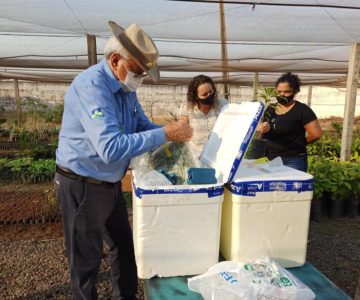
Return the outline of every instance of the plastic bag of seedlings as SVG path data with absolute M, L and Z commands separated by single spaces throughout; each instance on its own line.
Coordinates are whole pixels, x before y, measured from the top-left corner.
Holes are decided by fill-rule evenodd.
M 148 164 L 148 168 L 157 170 L 163 174 L 175 184 L 180 185 L 185 184 L 187 177 L 187 170 L 191 167 L 195 167 L 199 165 L 199 161 L 195 158 L 191 150 L 191 147 L 186 143 L 178 143 L 168 142 L 149 154 Z
M 221 262 L 215 265 L 203 274 L 188 279 L 188 286 L 190 290 L 200 293 L 205 300 L 258 300 L 262 299 L 281 300 L 313 300 L 316 296 L 307 286 L 287 270 L 281 267 L 274 261 L 267 257 L 265 258 L 256 260 L 251 263 L 245 263 L 230 261 Z

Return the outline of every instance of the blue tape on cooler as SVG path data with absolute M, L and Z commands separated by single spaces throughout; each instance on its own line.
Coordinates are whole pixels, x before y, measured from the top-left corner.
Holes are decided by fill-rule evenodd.
M 257 126 L 262 116 L 264 109 L 264 105 L 261 101 L 260 104 L 259 108 L 255 116 L 247 133 L 240 147 L 239 152 L 233 163 L 227 182 L 228 183 L 232 181 L 234 177 L 242 159 L 245 154 L 246 150 L 248 147 L 250 143 Z
M 246 182 L 232 183 L 227 185 L 228 188 L 233 194 L 247 196 L 255 196 L 259 192 L 271 192 L 276 191 L 291 192 L 295 191 L 301 193 L 299 192 L 313 191 L 314 182 L 312 178 L 308 180 L 301 181 L 291 180 L 285 180 L 263 181 L 256 181 Z
M 223 194 L 224 192 L 224 186 L 219 186 L 206 188 L 180 189 L 156 189 L 152 190 L 148 189 L 142 189 L 134 186 L 135 194 L 138 198 L 142 199 L 142 195 L 155 194 L 184 194 L 203 193 L 207 193 L 208 197 L 210 198 L 218 196 Z

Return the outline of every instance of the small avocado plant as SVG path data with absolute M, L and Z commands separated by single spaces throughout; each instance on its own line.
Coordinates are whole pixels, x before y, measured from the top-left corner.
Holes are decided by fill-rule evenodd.
M 276 91 L 274 87 L 268 87 L 260 86 L 260 90 L 257 94 L 258 100 L 264 104 L 264 112 L 262 117 L 260 123 L 264 122 L 265 118 L 269 116 L 267 110 L 268 107 L 276 108 L 276 95 L 277 97 Z M 246 157 L 252 159 L 257 159 L 265 156 L 266 146 L 266 141 L 262 139 L 261 134 L 257 132 L 254 136 L 248 151 L 247 152 Z

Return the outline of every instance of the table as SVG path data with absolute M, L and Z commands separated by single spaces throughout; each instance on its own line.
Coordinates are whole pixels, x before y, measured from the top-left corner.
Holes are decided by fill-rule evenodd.
M 200 294 L 190 291 L 187 286 L 187 278 L 191 277 L 193 276 L 180 276 L 178 277 L 173 277 L 159 278 L 155 277 L 144 281 L 144 294 L 146 300 L 199 300 L 203 299 Z M 286 269 L 289 271 L 301 280 L 316 294 L 316 300 L 350 300 L 352 299 L 336 286 L 316 268 L 309 263 L 305 263 L 305 265 L 301 267 Z

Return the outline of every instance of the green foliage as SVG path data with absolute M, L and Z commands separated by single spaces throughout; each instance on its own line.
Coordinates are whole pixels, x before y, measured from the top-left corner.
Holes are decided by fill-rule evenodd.
M 41 120 L 45 119 L 47 114 L 49 110 L 48 105 L 43 103 L 38 99 L 30 97 L 24 97 L 22 100 L 21 105 L 21 109 L 26 117 L 26 120 L 30 118 L 36 120 Z
M 17 172 L 27 168 L 30 166 L 32 162 L 32 158 L 18 158 L 20 159 L 10 160 L 7 162 L 7 166 L 10 167 L 11 170 Z
M 14 141 L 18 141 L 23 140 L 27 143 L 47 142 L 58 136 L 59 130 L 58 128 L 45 128 L 30 130 L 26 128 L 22 127 L 13 126 L 11 130 L 11 134 L 13 142 Z
M 46 213 L 46 215 L 47 215 L 51 218 L 52 218 L 60 214 L 59 209 L 57 204 L 55 192 L 53 187 L 49 188 L 47 188 L 43 190 L 46 200 L 44 209 Z
M 130 192 L 123 192 L 123 195 L 126 206 L 128 209 L 131 208 L 132 204 L 132 193 Z
M 25 117 L 25 120 L 42 121 L 46 123 L 53 123 L 60 124 L 61 122 L 64 107 L 63 104 L 58 104 L 51 110 L 48 105 L 42 102 L 38 99 L 30 97 L 26 97 L 22 99 L 21 107 Z
M 41 160 L 33 160 L 31 164 L 28 166 L 27 170 L 28 174 L 28 178 L 30 178 L 35 182 L 47 181 L 48 178 L 53 178 L 56 164 L 54 160 L 45 160 L 39 159 Z
M 17 121 L 13 121 L 12 126 L 7 132 L 0 129 L 0 136 L 9 136 L 9 140 L 12 142 L 11 145 L 3 145 L 3 150 L 10 147 L 12 151 L 18 149 L 20 156 L 31 156 L 34 160 L 43 159 L 54 159 L 58 141 L 58 137 L 60 129 L 59 125 L 61 121 L 64 107 L 63 104 L 57 105 L 51 110 L 48 105 L 43 103 L 38 99 L 30 97 L 26 97 L 22 99 L 22 120 L 18 125 Z
M 308 155 L 326 158 L 333 161 L 340 161 L 341 143 L 341 138 L 328 135 L 328 134 L 324 133 L 320 140 L 307 146 Z M 351 156 L 350 161 L 360 163 L 360 136 L 355 136 L 354 134 L 352 145 Z
M 336 135 L 340 137 L 342 133 L 343 125 L 339 123 L 333 122 L 332 121 L 331 125 L 333 128 L 336 134 Z
M 59 130 L 58 128 L 50 127 L 51 128 L 36 129 L 32 131 L 22 127 L 13 127 L 11 131 L 11 140 L 16 143 L 17 143 L 20 155 L 25 156 L 30 156 L 35 159 L 39 159 L 41 158 L 46 159 L 55 158 L 55 151 L 57 147 Z
M 0 158 L 0 169 L 2 169 L 7 165 L 8 161 L 8 159 L 6 158 Z
M 55 152 L 57 148 L 57 140 L 47 144 L 40 144 L 34 145 L 34 146 L 28 153 L 29 156 L 36 160 L 39 159 L 48 159 L 55 158 Z
M 51 159 L 45 160 L 34 160 L 31 158 L 20 158 L 16 159 L 0 158 L 0 180 L 5 182 L 10 181 L 15 181 L 31 183 L 50 181 L 53 179 L 55 170 L 55 161 Z
M 49 113 L 46 120 L 49 122 L 57 124 L 60 124 L 62 120 L 63 111 L 64 109 L 64 105 L 62 104 L 57 104 Z
M 332 184 L 329 178 L 328 177 L 328 166 L 330 163 L 330 161 L 318 159 L 314 157 L 310 156 L 308 158 L 308 172 L 314 176 L 314 199 L 318 200 L 319 201 L 321 200 L 325 192 L 331 189 L 331 184 Z
M 332 160 L 338 160 L 340 157 L 341 145 L 341 141 L 324 133 L 320 140 L 317 141 L 307 146 L 307 149 L 308 155 L 313 156 L 319 156 L 331 159 Z
M 308 172 L 314 176 L 314 198 L 320 201 L 326 191 L 330 193 L 332 200 L 343 200 L 350 197 L 354 197 L 360 200 L 360 164 L 349 162 L 342 162 L 316 156 L 309 156 L 309 165 Z
M 274 101 L 277 95 L 276 96 L 276 91 L 274 87 L 268 87 L 260 86 L 260 92 L 257 93 L 257 97 L 258 97 L 265 103 L 263 104 L 267 104 Z
M 43 158 L 55 158 L 55 150 L 57 146 L 57 142 L 59 131 L 60 130 L 58 125 L 60 125 L 63 112 L 63 104 L 57 105 L 52 109 L 49 109 L 48 105 L 44 104 L 39 100 L 31 97 L 27 97 L 22 100 L 23 119 L 20 125 L 15 122 L 10 130 L 10 140 L 18 144 L 20 155 L 31 155 L 34 159 Z
M 260 88 L 260 92 L 257 93 L 257 97 L 263 102 L 265 106 L 264 109 L 264 114 L 262 117 L 261 122 L 263 122 L 266 115 L 266 110 L 268 107 L 272 107 L 275 108 L 277 103 L 275 97 L 276 99 L 277 94 L 276 93 L 276 89 L 273 87 L 267 87 L 261 86 Z

